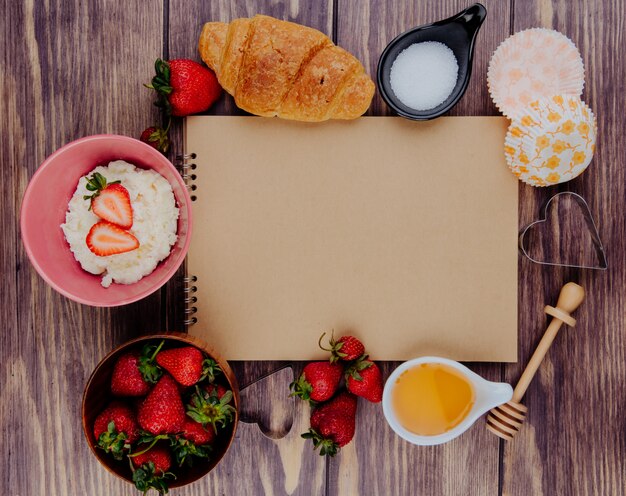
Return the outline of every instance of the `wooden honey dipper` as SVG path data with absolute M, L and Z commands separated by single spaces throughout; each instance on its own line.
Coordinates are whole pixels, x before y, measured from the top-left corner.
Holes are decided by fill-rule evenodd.
M 512 399 L 508 402 L 492 409 L 487 416 L 487 429 L 494 434 L 506 440 L 512 440 L 514 436 L 519 430 L 525 420 L 527 408 L 520 403 L 528 387 L 563 323 L 573 327 L 577 321 L 569 315 L 582 303 L 586 293 L 583 288 L 575 283 L 569 282 L 563 286 L 560 292 L 556 308 L 549 305 L 545 307 L 544 312 L 553 318 L 518 382 L 514 390 Z

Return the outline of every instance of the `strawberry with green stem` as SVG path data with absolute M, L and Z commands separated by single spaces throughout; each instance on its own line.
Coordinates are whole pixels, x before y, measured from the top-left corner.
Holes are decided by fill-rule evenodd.
M 357 359 L 365 353 L 365 349 L 363 343 L 357 338 L 353 336 L 343 336 L 336 340 L 334 338 L 334 331 L 333 331 L 329 340 L 329 344 L 330 348 L 326 348 L 322 346 L 322 340 L 327 333 L 323 333 L 318 342 L 320 349 L 331 352 L 330 362 L 333 363 L 340 360 L 345 361 L 352 361 Z
M 168 490 L 167 479 L 176 478 L 174 474 L 168 471 L 171 466 L 171 455 L 167 447 L 163 445 L 152 446 L 146 450 L 140 445 L 142 451 L 128 456 L 131 462 L 132 478 L 136 488 L 146 494 L 149 489 L 155 489 L 161 494 L 167 494 Z
M 181 432 L 173 441 L 172 448 L 177 462 L 180 467 L 186 463 L 190 467 L 194 457 L 201 458 L 209 458 L 212 449 L 212 445 L 216 438 L 216 434 L 213 428 L 207 428 L 188 417 L 183 425 Z
M 340 382 L 343 370 L 341 365 L 336 363 L 325 362 L 312 362 L 307 364 L 304 368 L 302 373 L 298 379 L 293 381 L 290 385 L 292 392 L 290 396 L 296 396 L 313 404 L 326 401 L 332 397 L 336 392 Z
M 369 401 L 375 403 L 382 401 L 383 388 L 384 386 L 381 372 L 379 368 L 373 361 L 369 360 L 367 355 L 362 355 L 352 366 L 347 369 L 345 374 L 346 380 L 346 386 L 348 391 Z
M 97 416 L 94 422 L 94 436 L 97 442 L 97 446 L 110 454 L 117 460 L 121 460 L 124 452 L 129 451 L 133 443 L 137 440 L 139 427 L 136 420 L 133 410 L 125 404 L 119 401 L 113 401 L 110 405 Z
M 184 386 L 192 386 L 204 378 L 209 376 L 214 380 L 216 373 L 220 370 L 215 361 L 209 359 L 205 359 L 204 354 L 197 348 L 193 346 L 187 346 L 180 348 L 175 348 L 162 351 L 156 355 L 156 359 L 157 363 L 171 374 L 177 382 Z
M 151 83 L 145 86 L 156 91 L 158 95 L 157 106 L 163 109 L 166 116 L 185 116 L 205 111 L 215 102 L 221 93 L 221 88 L 214 73 L 206 67 L 192 60 L 186 59 L 177 59 L 166 61 L 159 58 L 155 62 L 155 75 L 152 79 Z
M 133 211 L 128 190 L 123 186 L 119 180 L 110 182 L 100 173 L 94 172 L 91 177 L 87 177 L 86 189 L 93 194 L 83 196 L 84 200 L 90 200 L 89 210 L 105 221 L 115 225 L 122 229 L 130 229 L 133 224 Z
M 167 125 L 165 128 L 158 126 L 152 126 L 145 129 L 141 134 L 139 140 L 151 146 L 164 154 L 169 150 L 170 145 L 169 132 L 171 120 L 168 116 Z
M 166 341 L 162 341 L 159 345 L 150 344 L 144 345 L 140 351 L 131 351 L 120 356 L 115 363 L 111 380 L 111 392 L 117 396 L 144 396 L 150 391 L 151 385 L 156 383 L 162 374 L 162 370 L 155 362 L 155 358 Z
M 325 403 L 313 410 L 310 422 L 311 427 L 308 432 L 302 434 L 301 437 L 312 440 L 315 450 L 320 449 L 319 455 L 325 455 L 332 456 L 336 455 L 340 448 L 346 445 L 353 439 L 355 431 L 355 422 L 357 406 L 357 398 L 348 392 L 342 391 L 330 401 Z
M 216 387 L 212 392 L 202 389 L 196 385 L 196 391 L 192 396 L 190 402 L 187 406 L 187 415 L 195 421 L 205 426 L 212 425 L 216 433 L 218 425 L 223 428 L 233 421 L 235 413 L 235 408 L 230 404 L 233 399 L 233 394 L 229 389 L 219 397 Z

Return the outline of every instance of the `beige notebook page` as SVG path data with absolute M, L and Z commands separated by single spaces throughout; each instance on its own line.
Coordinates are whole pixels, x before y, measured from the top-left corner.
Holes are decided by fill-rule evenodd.
M 188 272 L 197 278 L 197 322 L 188 331 L 207 340 L 230 360 L 305 360 L 323 356 L 316 345 L 322 331 L 349 332 L 363 339 L 373 359 L 400 360 L 430 354 L 468 361 L 515 361 L 517 356 L 517 222 L 518 182 L 506 167 L 502 149 L 508 121 L 498 117 L 445 117 L 421 124 L 394 117 L 368 117 L 349 122 L 310 124 L 254 117 L 201 116 L 186 118 L 186 152 L 196 154 L 193 238 L 188 257 Z

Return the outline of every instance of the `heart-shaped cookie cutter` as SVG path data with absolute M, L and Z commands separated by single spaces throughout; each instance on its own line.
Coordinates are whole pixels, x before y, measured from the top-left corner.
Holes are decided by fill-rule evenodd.
M 540 219 L 529 224 L 521 232 L 519 238 L 519 244 L 520 250 L 524 256 L 532 262 L 542 265 L 599 270 L 606 270 L 608 267 L 606 255 L 600 238 L 598 229 L 595 223 L 589 206 L 583 197 L 576 193 L 572 192 L 560 192 L 551 197 L 542 209 L 543 213 Z M 533 226 L 547 222 L 550 205 L 557 198 L 568 194 L 580 206 L 583 217 L 588 227 L 596 253 L 598 261 L 598 265 L 581 265 L 555 262 L 541 261 L 534 258 L 528 253 L 526 242 L 526 235 Z

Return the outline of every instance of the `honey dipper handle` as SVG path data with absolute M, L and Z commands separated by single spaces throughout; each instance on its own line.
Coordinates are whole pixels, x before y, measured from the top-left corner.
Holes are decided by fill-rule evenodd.
M 553 318 L 526 367 L 516 386 L 513 394 L 512 401 L 520 402 L 547 352 L 556 336 L 558 331 L 563 323 L 563 321 L 555 317 Z M 557 308 L 568 315 L 577 308 L 583 301 L 585 294 L 584 290 L 581 286 L 570 282 L 562 287 L 557 304 Z

